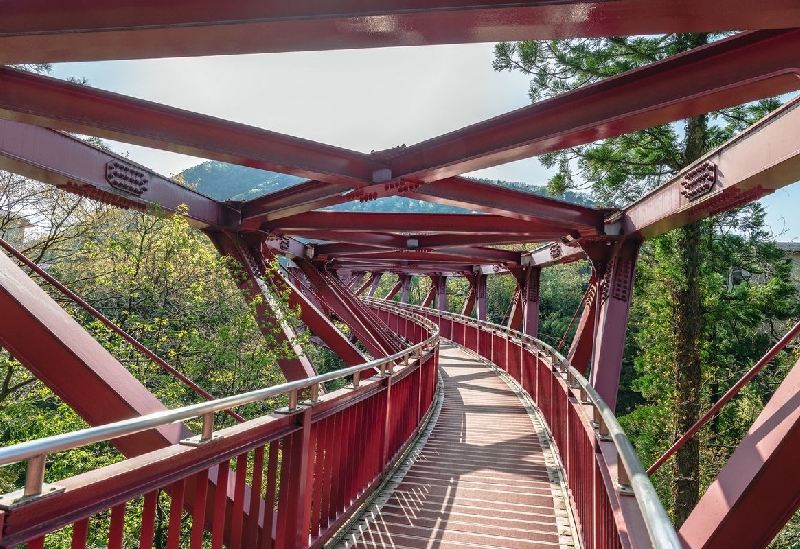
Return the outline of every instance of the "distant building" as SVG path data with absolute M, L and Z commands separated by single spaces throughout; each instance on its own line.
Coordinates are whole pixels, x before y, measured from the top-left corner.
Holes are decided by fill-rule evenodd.
M 778 242 L 777 244 L 778 248 L 784 251 L 790 259 L 792 263 L 792 278 L 796 285 L 800 285 L 800 242 Z
M 0 209 L 0 236 L 13 246 L 18 247 L 24 242 L 26 230 L 33 226 L 26 218 L 6 210 Z

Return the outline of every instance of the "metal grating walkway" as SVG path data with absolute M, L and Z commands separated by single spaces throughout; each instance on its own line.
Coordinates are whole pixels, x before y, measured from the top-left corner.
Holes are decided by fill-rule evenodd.
M 373 548 L 508 548 L 519 549 L 573 546 L 571 522 L 565 508 L 565 495 L 555 461 L 549 449 L 549 440 L 535 414 L 531 415 L 513 389 L 482 362 L 454 344 L 442 342 L 440 364 L 444 385 L 444 400 L 438 419 L 411 463 L 407 464 L 368 510 L 340 547 Z

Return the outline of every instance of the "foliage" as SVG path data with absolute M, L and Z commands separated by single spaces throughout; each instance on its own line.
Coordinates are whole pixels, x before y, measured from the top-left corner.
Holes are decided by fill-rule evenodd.
M 626 423 L 645 462 L 653 459 L 697 419 L 700 409 L 716 398 L 772 343 L 779 325 L 798 311 L 785 262 L 762 230 L 764 214 L 757 205 L 736 213 L 688 226 L 646 244 L 640 260 L 622 378 L 621 409 L 631 410 Z M 779 105 L 778 99 L 770 99 L 565 150 L 542 155 L 541 164 L 556 171 L 547 186 L 554 195 L 576 188 L 589 188 L 598 204 L 622 206 L 635 200 Z M 660 36 L 638 36 L 497 44 L 494 65 L 495 70 L 519 70 L 531 76 L 530 97 L 533 101 L 549 98 L 719 39 L 722 34 L 675 34 Z M 704 433 L 679 452 L 670 479 L 664 471 L 655 479 L 668 507 L 677 502 L 672 511 L 679 526 L 695 504 L 700 486 L 706 486 L 769 394 L 756 382 L 710 426 L 714 436 Z M 733 267 L 763 274 L 763 282 L 727 289 L 728 274 Z M 779 361 L 772 369 L 781 369 Z

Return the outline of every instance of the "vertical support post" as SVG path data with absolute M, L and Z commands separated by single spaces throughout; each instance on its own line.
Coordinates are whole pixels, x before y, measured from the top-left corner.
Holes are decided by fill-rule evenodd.
M 401 300 L 400 300 L 402 304 L 408 304 L 410 295 L 410 291 L 412 278 L 411 275 L 400 275 L 402 282 L 402 287 Z
M 377 272 L 372 274 L 371 284 L 368 296 L 370 297 L 374 297 L 380 283 L 383 273 L 381 272 Z
M 641 240 L 625 240 L 614 246 L 610 263 L 605 269 L 605 275 L 601 278 L 600 290 L 597 296 L 598 304 L 597 327 L 595 331 L 594 347 L 591 365 L 590 382 L 613 411 L 615 407 L 621 370 L 626 331 L 632 297 L 636 263 Z M 588 250 L 587 255 L 595 262 Z
M 594 272 L 589 283 L 590 284 L 584 307 L 574 336 L 567 357 L 573 366 L 586 377 L 592 354 L 594 334 L 596 314 L 597 308 L 598 280 Z
M 509 321 L 509 327 L 536 338 L 538 334 L 541 268 L 535 267 L 512 268 L 512 273 L 516 279 L 518 287 L 517 300 L 513 306 Z
M 536 267 L 527 267 L 526 272 L 525 283 L 522 289 L 522 295 L 524 307 L 524 316 L 522 330 L 524 334 L 534 337 L 538 337 L 540 296 L 540 291 L 541 269 Z
M 437 306 L 435 307 L 440 311 L 448 311 L 447 279 L 447 277 L 443 275 L 436 275 L 434 280 L 436 289 Z
M 301 429 L 288 436 L 292 439 L 290 445 L 292 455 L 283 457 L 289 460 L 288 479 L 281 479 L 281 488 L 285 487 L 290 491 L 286 513 L 286 547 L 293 549 L 306 549 L 309 545 L 309 528 L 311 512 L 311 488 L 313 480 L 314 443 L 311 439 L 311 424 L 312 408 L 307 408 L 296 416 Z
M 475 276 L 476 309 L 476 320 L 485 322 L 487 318 L 487 303 L 486 299 L 487 291 L 487 275 L 478 273 Z

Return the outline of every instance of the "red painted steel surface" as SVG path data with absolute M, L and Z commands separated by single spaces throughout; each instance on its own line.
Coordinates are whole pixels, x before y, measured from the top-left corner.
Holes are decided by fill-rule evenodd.
M 259 282 L 268 270 L 260 253 L 249 248 L 239 235 L 231 232 L 206 230 L 206 234 L 221 254 L 232 258 L 241 269 L 235 269 L 231 266 L 232 275 L 239 288 L 248 296 L 250 301 L 257 299 L 256 313 L 259 327 L 266 336 L 275 338 L 279 343 L 288 342 L 297 354 L 297 358 L 284 358 L 277 361 L 287 381 L 291 381 L 312 377 L 316 373 L 313 366 L 298 345 L 294 342 L 296 338 L 293 329 L 283 317 L 281 312 L 273 308 L 274 298 Z
M 239 54 L 243 53 L 362 48 L 597 36 L 716 31 L 753 28 L 782 28 L 800 25 L 800 10 L 793 0 L 773 0 L 763 7 L 743 0 L 666 0 L 644 3 L 633 0 L 577 2 L 488 2 L 484 0 L 451 0 L 435 2 L 416 0 L 390 0 L 283 3 L 278 0 L 267 1 L 237 0 L 221 4 L 212 0 L 160 2 L 124 0 L 109 6 L 101 0 L 84 1 L 54 0 L 13 0 L 4 5 L 4 20 L 0 28 L 0 63 L 72 61 L 158 57 Z
M 602 279 L 596 298 L 598 302 L 596 325 L 592 339 L 593 345 L 590 382 L 613 412 L 615 408 L 620 378 L 627 326 L 633 295 L 637 258 L 641 240 L 627 240 L 618 244 L 606 268 L 607 276 L 599 275 Z M 586 251 L 591 256 L 592 252 Z
M 212 441 L 198 447 L 175 445 L 94 471 L 58 481 L 66 491 L 8 511 L 0 511 L 0 521 L 6 521 L 0 541 L 5 549 L 27 542 L 29 547 L 44 546 L 46 533 L 76 523 L 75 547 L 81 546 L 77 540 L 85 530 L 86 518 L 111 508 L 112 524 L 108 547 L 119 543 L 120 523 L 127 502 L 144 495 L 144 513 L 129 518 L 140 523 L 142 546 L 151 547 L 154 538 L 155 504 L 160 489 L 168 493 L 171 501 L 167 525 L 167 547 L 178 547 L 184 504 L 196 519 L 189 540 L 202 541 L 200 524 L 209 529 L 214 547 L 269 547 L 278 548 L 320 546 L 352 512 L 380 479 L 387 466 L 399 457 L 433 401 L 436 386 L 437 354 L 434 349 L 398 371 L 395 376 L 363 382 L 359 389 L 345 389 L 323 396 L 319 404 L 292 414 L 267 416 L 220 431 Z M 394 314 L 397 332 L 426 338 L 418 324 Z M 214 490 L 208 479 L 229 487 L 233 500 L 226 503 L 225 492 Z M 265 487 L 265 498 L 251 498 Z M 387 421 L 372 421 L 377 417 Z
M 385 167 L 363 154 L 216 118 L 63 81 L 6 68 L 0 68 L 0 117 L 12 120 L 186 154 L 358 187 L 371 182 L 373 170 Z
M 0 253 L 0 327 L 0 343 L 7 350 L 91 425 L 98 425 L 164 410 L 164 406 L 109 353 L 43 290 L 4 254 Z M 174 444 L 188 432 L 185 428 L 172 424 L 117 440 L 115 444 L 124 455 L 133 456 Z
M 796 75 L 800 66 L 800 30 L 760 31 L 738 35 L 652 64 L 468 127 L 403 149 L 391 161 L 392 176 L 430 182 L 488 167 L 662 124 L 749 101 L 798 89 L 800 82 Z
M 766 547 L 800 505 L 797 494 L 797 456 L 800 451 L 800 391 L 800 361 L 789 373 L 690 515 L 681 528 L 679 534 L 685 546 L 695 548 Z
M 44 128 L 0 119 L 0 168 L 40 181 L 52 184 L 70 192 L 90 197 L 118 207 L 140 209 L 154 206 L 174 213 L 182 204 L 188 208 L 185 214 L 195 226 L 231 227 L 239 225 L 240 214 L 231 206 L 219 203 L 195 191 L 177 184 L 112 152 L 95 147 L 74 137 Z M 107 164 L 117 161 L 147 173 L 148 180 L 145 191 L 138 195 L 115 188 L 107 180 Z

